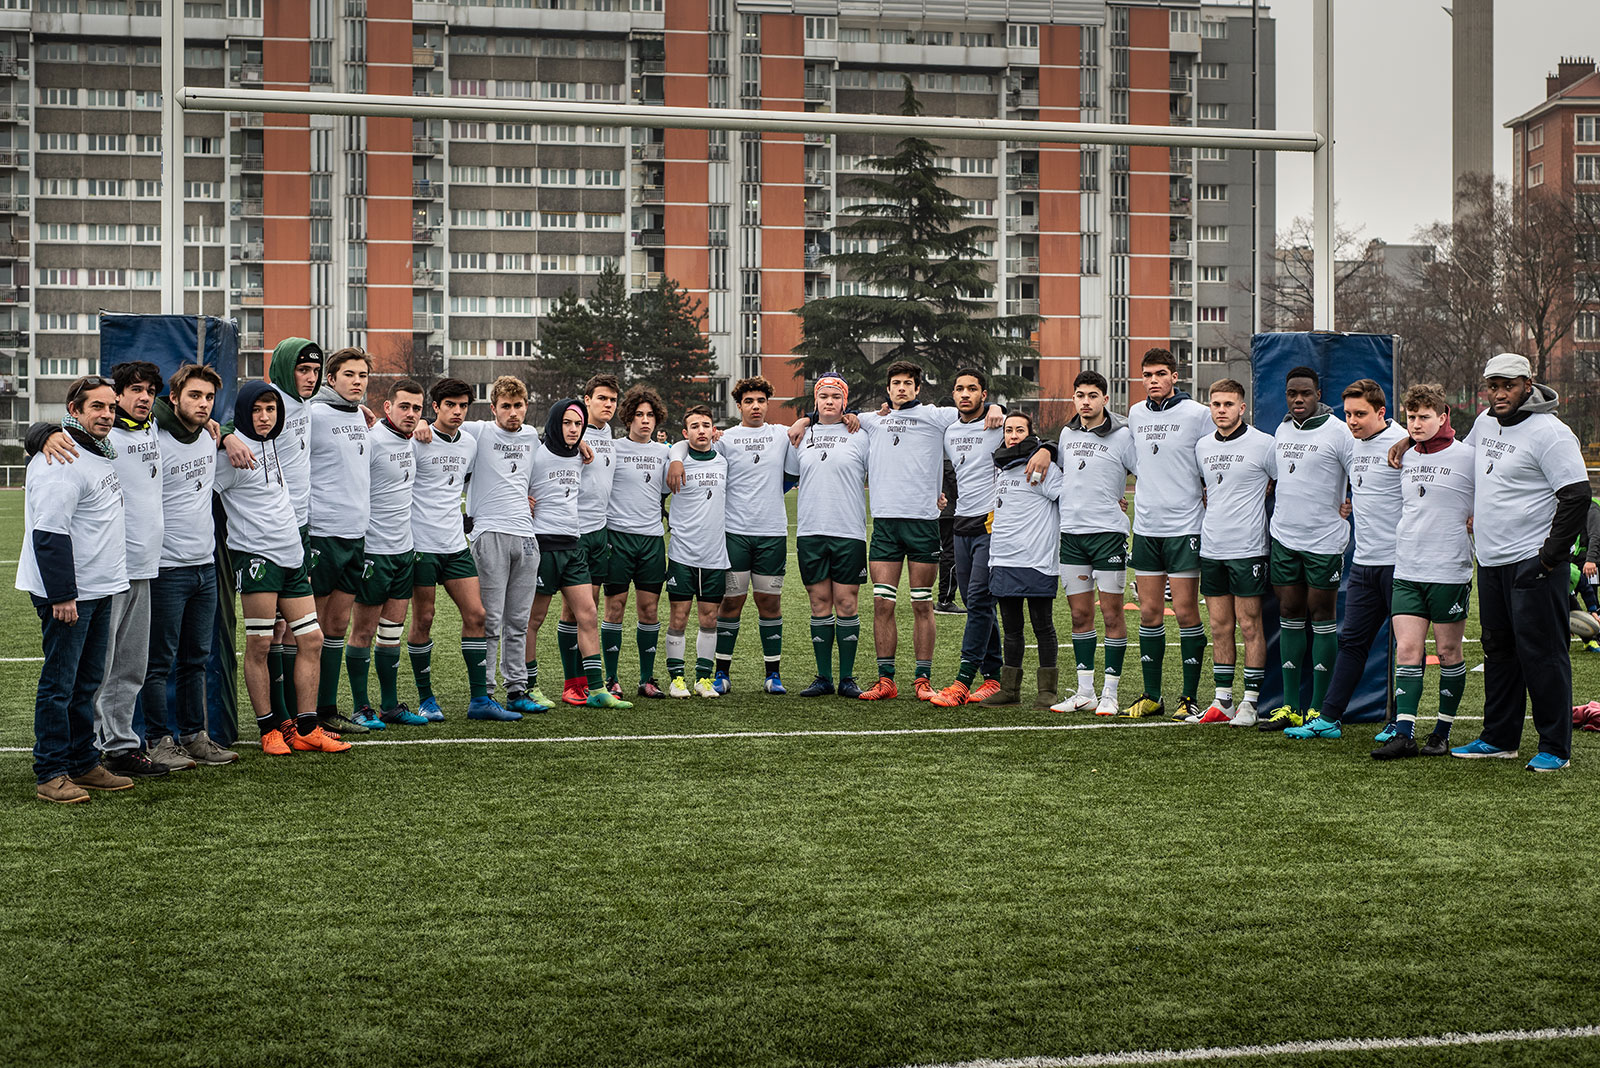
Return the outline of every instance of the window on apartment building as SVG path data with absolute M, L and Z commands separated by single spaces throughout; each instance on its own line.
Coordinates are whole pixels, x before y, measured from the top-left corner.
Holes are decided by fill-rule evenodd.
M 485 184 L 488 180 L 488 168 L 483 166 L 451 166 L 449 172 L 451 182 L 465 184 Z
M 843 43 L 869 43 L 871 32 L 867 27 L 840 27 L 837 32 L 837 40 Z
M 452 79 L 450 83 L 451 95 L 462 97 L 484 97 L 487 93 L 487 82 L 483 79 Z
M 878 41 L 882 44 L 900 45 L 904 44 L 909 45 L 915 42 L 915 32 L 905 28 L 885 28 L 878 30 Z
M 1528 168 L 1527 173 L 1527 184 L 1530 188 L 1542 185 L 1544 181 L 1544 169 L 1543 164 L 1537 164 Z
M 932 91 L 950 91 L 953 87 L 953 78 L 952 74 L 931 72 L 922 74 L 922 89 Z
M 1200 33 L 1202 37 L 1213 39 L 1224 39 L 1228 37 L 1228 22 L 1224 19 L 1212 19 L 1202 18 L 1200 24 Z
M 1214 62 L 1204 62 L 1197 65 L 1198 77 L 1203 80 L 1224 80 L 1227 76 L 1227 64 Z
M 1200 225 L 1196 232 L 1197 240 L 1203 242 L 1226 242 L 1228 238 L 1228 227 L 1224 225 Z
M 37 135 L 37 148 L 42 151 L 76 151 L 78 147 L 79 135 L 75 133 L 42 133 Z
M 834 40 L 836 35 L 836 19 L 828 16 L 807 16 L 804 20 L 804 38 L 811 40 Z
M 1197 109 L 1198 118 L 1203 121 L 1226 121 L 1228 117 L 1228 105 L 1224 103 L 1200 103 Z
M 728 250 L 724 248 L 710 248 L 709 288 L 713 290 L 724 291 L 728 289 Z
M 590 144 L 621 144 L 623 131 L 618 127 L 597 127 L 584 127 L 584 142 Z
M 560 125 L 540 125 L 539 130 L 539 140 L 543 143 L 572 143 L 577 141 L 577 127 Z M 508 138 L 502 137 L 501 139 L 515 140 L 515 137 Z M 508 128 L 504 126 L 500 126 L 501 131 Z
M 588 41 L 585 48 L 586 57 L 592 59 L 625 59 L 626 51 L 624 45 L 619 41 L 597 39 Z
M 1200 201 L 1218 202 L 1227 200 L 1228 188 L 1226 184 L 1210 184 L 1202 183 L 1197 186 L 1197 196 Z
M 1585 115 L 1576 117 L 1575 141 L 1580 144 L 1589 144 L 1600 143 L 1600 115 Z M 1535 146 L 1532 145 L 1530 132 L 1530 148 Z
M 1173 33 L 1198 33 L 1199 14 L 1197 10 L 1181 9 L 1174 9 L 1169 12 L 1169 30 Z
M 578 40 L 570 38 L 546 38 L 540 41 L 540 55 L 546 57 L 576 57 L 578 53 Z M 498 44 L 504 45 L 507 41 L 502 41 Z M 505 49 L 503 47 L 499 50 L 504 53 Z
M 1600 182 L 1600 155 L 1590 154 L 1582 154 L 1574 156 L 1575 172 L 1575 181 L 1589 183 Z
M 1574 332 L 1576 340 L 1583 341 L 1600 341 L 1600 312 L 1586 311 L 1578 314 L 1574 323 Z
M 992 33 L 974 33 L 964 32 L 959 34 L 959 42 L 962 47 L 975 47 L 986 48 L 993 47 L 994 37 Z
M 76 314 L 39 313 L 38 318 L 38 329 L 42 331 L 66 331 L 78 329 L 80 316 Z M 41 373 L 66 373 L 77 374 L 77 360 L 65 361 L 54 361 L 55 363 L 69 362 L 73 365 L 69 371 L 53 371 L 46 369 L 53 361 L 46 359 L 40 361 Z
M 41 62 L 76 62 L 78 58 L 78 46 L 74 44 L 55 42 L 39 45 L 38 50 L 38 57 Z
M 530 124 L 496 124 L 494 128 L 497 141 L 529 142 L 534 140 L 534 127 Z M 484 137 L 483 124 L 463 124 L 478 127 L 479 131 L 476 136 L 480 138 Z M 551 127 L 547 129 L 559 129 L 573 131 L 573 127 Z M 567 140 L 573 139 L 568 136 Z
M 837 75 L 838 87 L 842 89 L 864 89 L 869 87 L 870 81 L 869 72 L 861 70 L 840 70 Z
M 541 212 L 539 218 L 539 226 L 544 229 L 576 229 L 578 225 L 578 213 L 554 212 Z
M 488 54 L 488 38 L 482 35 L 462 34 L 452 34 L 449 39 L 451 53 L 459 54 Z
M 78 195 L 78 179 L 66 178 L 37 178 L 36 183 L 36 189 L 37 195 L 45 197 L 66 197 Z
M 1200 160 L 1206 162 L 1225 162 L 1228 157 L 1228 149 L 1212 146 L 1202 146 L 1198 151 Z
M 1199 282 L 1205 283 L 1226 283 L 1228 279 L 1228 267 L 1224 265 L 1202 265 L 1197 268 Z
M 1007 24 L 1007 47 L 1016 48 L 1039 48 L 1039 28 L 1037 24 Z
M 1226 323 L 1228 310 L 1227 306 L 1203 306 L 1198 309 L 1198 321 L 1204 323 Z
M 481 271 L 487 269 L 487 253 L 477 252 L 473 253 L 451 253 L 450 265 L 452 270 L 473 271 Z
M 488 304 L 488 298 L 484 296 L 460 296 L 449 298 L 449 311 L 454 314 L 487 314 Z
M 918 43 L 925 46 L 952 46 L 955 42 L 955 37 L 953 31 L 923 31 L 918 36 Z
M 55 358 L 43 358 L 38 361 L 39 375 L 44 376 L 78 376 L 80 360 L 76 358 Z M 41 316 L 41 325 L 41 329 L 76 329 L 76 316 Z M 42 325 L 44 318 L 48 318 L 53 321 L 59 319 L 69 319 L 74 320 L 72 325 L 46 327 Z
M 622 227 L 622 216 L 618 213 L 603 213 L 585 212 L 585 227 L 592 230 L 620 231 Z
M 1200 362 L 1211 363 L 1222 363 L 1227 361 L 1227 347 L 1200 347 L 1198 351 Z
M 1541 148 L 1543 143 L 1543 124 L 1539 123 L 1528 128 L 1527 135 L 1527 146 L 1529 150 Z
M 621 83 L 585 83 L 584 100 L 592 102 L 617 102 L 621 100 L 623 87 Z
M 622 183 L 621 170 L 589 169 L 586 175 L 586 184 L 592 187 L 620 187 Z
M 1084 275 L 1098 275 L 1100 271 L 1099 261 L 1100 235 L 1096 233 L 1083 233 L 1080 238 L 1080 273 Z
M 136 109 L 160 109 L 162 105 L 162 93 L 155 91 L 134 91 L 132 107 Z
M 451 209 L 451 226 L 456 227 L 484 227 L 488 225 L 488 215 L 485 209 Z
M 42 87 L 38 89 L 37 103 L 43 106 L 76 106 L 78 101 L 78 90 L 74 88 L 46 88 Z

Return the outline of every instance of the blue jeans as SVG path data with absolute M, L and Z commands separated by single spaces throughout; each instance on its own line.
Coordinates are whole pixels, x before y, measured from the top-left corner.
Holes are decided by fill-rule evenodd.
M 1356 687 L 1360 684 L 1372 646 L 1380 630 L 1390 617 L 1394 569 L 1393 565 L 1380 566 L 1353 564 L 1349 570 L 1342 617 L 1338 632 L 1338 653 L 1320 714 L 1328 720 L 1343 720 Z
M 163 738 L 175 735 L 183 741 L 206 730 L 206 673 L 211 651 L 217 603 L 217 582 L 214 564 L 159 569 L 159 576 L 151 582 L 149 661 L 141 696 L 147 746 L 154 746 Z M 176 663 L 175 708 L 170 715 L 167 705 L 167 681 Z
M 960 654 L 961 660 L 977 665 L 985 677 L 998 677 L 1002 662 L 1002 649 L 996 617 L 995 602 L 989 588 L 989 558 L 990 534 L 955 536 L 955 570 L 957 583 L 967 609 L 967 614 Z
M 94 746 L 94 705 L 104 672 L 110 633 L 110 597 L 77 601 L 78 621 L 73 626 L 54 620 L 52 606 L 33 598 L 41 623 L 44 661 L 36 693 L 34 767 L 38 784 L 66 775 L 80 775 L 92 770 L 100 757 Z

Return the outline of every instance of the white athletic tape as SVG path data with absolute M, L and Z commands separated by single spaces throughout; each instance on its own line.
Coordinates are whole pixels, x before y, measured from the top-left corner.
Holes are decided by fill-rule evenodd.
M 873 598 L 891 603 L 895 603 L 897 598 L 897 587 L 886 584 L 874 583 L 873 588 Z
M 922 587 L 911 586 L 910 589 L 910 599 L 913 603 L 922 602 L 927 602 L 931 603 L 933 600 L 933 587 L 930 586 Z
M 404 622 L 396 622 L 380 619 L 376 633 L 376 645 L 390 646 L 400 644 L 404 629 Z
M 298 636 L 319 630 L 318 622 L 315 613 L 311 613 L 290 624 L 290 629 L 293 634 Z
M 1145 1065 L 1253 1058 L 1276 1058 L 1295 1055 L 1448 1047 L 1576 1039 L 1600 1037 L 1600 1026 L 1572 1027 L 1364 1039 L 1358 1038 L 1285 1042 L 1268 1045 L 1245 1045 L 1229 1047 L 1204 1047 L 1176 1050 L 1130 1051 L 1060 1057 L 1037 1056 L 1001 1059 L 981 1059 L 924 1066 L 928 1068 L 1114 1068 L 1126 1065 Z
M 730 571 L 725 572 L 725 597 L 738 597 L 746 595 L 750 588 L 752 575 L 750 571 Z
M 270 636 L 275 628 L 276 618 L 267 618 L 245 617 L 244 622 L 247 635 L 262 636 Z
M 1060 568 L 1060 580 L 1063 591 L 1069 596 L 1093 592 L 1094 586 L 1094 573 L 1079 565 L 1072 565 L 1062 564 Z
M 783 591 L 784 575 L 768 575 L 754 574 L 752 580 L 752 586 L 755 592 L 764 595 L 781 595 Z
M 1122 569 L 1115 570 L 1097 570 L 1093 572 L 1095 585 L 1101 593 L 1122 594 L 1126 589 L 1126 572 Z

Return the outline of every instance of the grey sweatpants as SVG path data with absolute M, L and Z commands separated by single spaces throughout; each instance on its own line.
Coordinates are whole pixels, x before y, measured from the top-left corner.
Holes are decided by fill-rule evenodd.
M 96 748 L 105 755 L 141 748 L 141 740 L 134 728 L 134 708 L 145 680 L 149 651 L 150 579 L 134 579 L 126 591 L 113 595 L 109 609 L 109 638 L 103 680 L 95 701 L 94 728 Z
M 478 571 L 485 621 L 489 694 L 494 695 L 496 652 L 498 645 L 500 670 L 508 693 L 527 690 L 526 639 L 528 622 L 535 594 L 540 556 L 535 537 L 484 531 L 472 540 L 471 549 Z

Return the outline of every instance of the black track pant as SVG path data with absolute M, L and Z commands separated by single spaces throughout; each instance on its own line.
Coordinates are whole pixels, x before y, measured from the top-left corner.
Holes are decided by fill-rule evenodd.
M 1485 692 L 1483 741 L 1498 748 L 1517 750 L 1529 702 L 1539 739 L 1539 751 L 1570 759 L 1572 687 L 1568 612 L 1570 573 L 1565 563 L 1548 573 L 1536 557 L 1508 565 L 1478 567 Z
M 1035 597 L 1001 597 L 997 602 L 1003 633 L 1003 662 L 1005 666 L 1018 667 L 1022 665 L 1024 641 L 1023 620 L 1023 603 L 1026 601 L 1038 647 L 1039 666 L 1045 668 L 1057 667 L 1058 645 L 1053 613 L 1054 601 L 1053 597 Z

